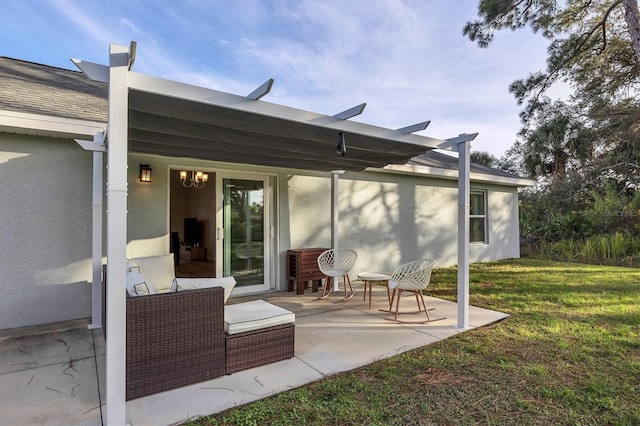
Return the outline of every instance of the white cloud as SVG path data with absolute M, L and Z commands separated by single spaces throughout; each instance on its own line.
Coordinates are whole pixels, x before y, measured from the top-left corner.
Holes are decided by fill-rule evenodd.
M 105 46 L 115 38 L 98 16 L 93 16 L 84 12 L 78 5 L 83 4 L 66 0 L 56 0 L 51 3 L 56 9 L 70 20 L 80 31 L 84 36 L 88 36 L 97 41 L 104 44 Z
M 434 10 L 426 4 L 394 2 L 368 2 L 365 10 L 357 2 L 310 2 L 292 10 L 278 10 L 278 16 L 292 31 L 285 37 L 278 34 L 262 38 L 244 38 L 238 53 L 267 71 L 282 77 L 282 82 L 278 79 L 269 100 L 329 114 L 337 112 L 363 102 L 369 103 L 365 113 L 354 120 L 392 127 L 398 127 L 429 119 L 434 123 L 425 133 L 439 137 L 451 137 L 463 132 L 481 131 L 478 143 L 484 138 L 492 141 L 486 149 L 498 156 L 514 142 L 519 126 L 516 104 L 506 88 L 514 77 L 524 77 L 526 73 L 504 78 L 504 70 L 513 70 L 518 62 L 516 53 L 505 54 L 506 48 L 481 50 L 461 36 L 464 16 L 455 24 L 443 18 L 442 14 L 452 15 L 443 8 Z M 304 23 L 304 30 L 297 29 Z
M 126 18 L 122 18 L 119 22 L 123 25 L 130 28 L 130 29 L 136 33 L 138 33 L 140 32 L 132 21 Z

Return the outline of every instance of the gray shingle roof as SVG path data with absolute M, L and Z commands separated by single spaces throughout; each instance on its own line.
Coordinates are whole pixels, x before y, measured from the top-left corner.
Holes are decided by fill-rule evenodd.
M 19 112 L 100 122 L 107 123 L 108 100 L 108 88 L 106 84 L 89 80 L 86 76 L 79 72 L 33 63 L 0 56 L 0 110 L 15 111 Z
M 407 164 L 414 165 L 425 166 L 439 168 L 443 169 L 458 170 L 458 158 L 435 151 L 430 151 L 412 158 Z M 470 168 L 471 172 L 479 173 L 489 175 L 511 178 L 520 178 L 519 176 L 500 170 L 473 163 L 471 163 Z

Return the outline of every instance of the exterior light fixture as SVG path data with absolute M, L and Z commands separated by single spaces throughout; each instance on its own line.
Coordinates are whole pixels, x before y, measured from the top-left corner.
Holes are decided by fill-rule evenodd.
M 343 132 L 338 133 L 338 143 L 336 149 L 336 153 L 341 156 L 345 156 L 346 154 L 347 149 L 346 147 L 345 136 Z
M 188 188 L 192 187 L 198 189 L 204 188 L 205 185 L 208 180 L 208 174 L 201 171 L 190 171 L 191 176 L 188 180 L 188 171 L 180 171 L 179 173 L 180 179 L 184 187 Z
M 139 181 L 142 182 L 151 182 L 151 173 L 152 169 L 149 164 L 140 164 L 139 167 Z

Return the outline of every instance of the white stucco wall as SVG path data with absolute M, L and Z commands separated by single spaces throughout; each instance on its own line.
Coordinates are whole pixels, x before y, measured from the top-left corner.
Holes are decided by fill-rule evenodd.
M 362 271 L 389 271 L 399 264 L 422 258 L 436 259 L 436 267 L 455 265 L 457 261 L 457 183 L 453 181 L 380 173 L 347 173 L 339 179 L 339 247 L 357 250 L 358 260 L 353 271 L 354 275 Z M 330 177 L 294 176 L 288 180 L 288 222 L 292 248 L 330 246 Z M 470 257 L 472 262 L 519 257 L 518 217 L 517 212 L 517 188 L 473 183 L 471 188 L 487 190 L 489 244 L 471 244 Z
M 1 133 L 0 139 L 0 247 L 0 319 L 0 329 L 4 329 L 91 317 L 91 265 L 92 153 L 84 150 L 73 141 Z M 168 164 L 182 164 L 182 161 L 132 155 L 129 160 L 128 177 L 128 257 L 151 255 L 168 252 Z M 139 163 L 153 163 L 153 182 L 149 184 L 138 183 Z
M 0 135 L 0 329 L 60 321 L 75 318 L 89 317 L 91 313 L 91 190 L 92 154 L 85 151 L 73 142 L 47 138 L 38 138 L 7 134 Z

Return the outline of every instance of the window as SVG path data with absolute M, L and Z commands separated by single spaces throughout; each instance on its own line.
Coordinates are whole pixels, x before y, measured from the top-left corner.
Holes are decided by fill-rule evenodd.
M 477 242 L 482 243 L 487 243 L 486 208 L 486 191 L 472 190 L 470 193 L 470 215 L 469 234 L 471 243 Z

